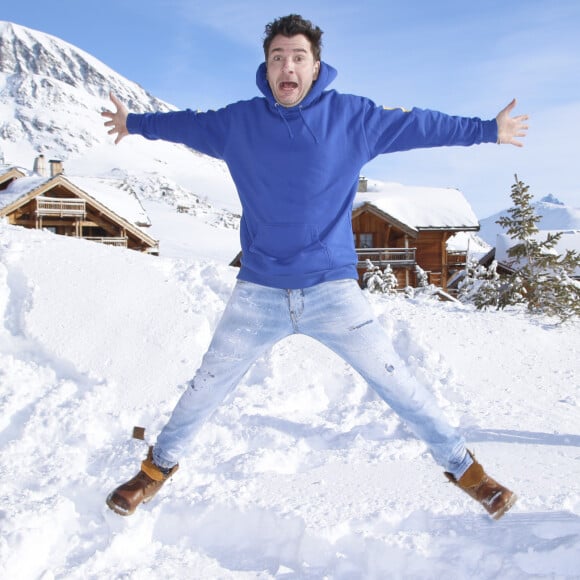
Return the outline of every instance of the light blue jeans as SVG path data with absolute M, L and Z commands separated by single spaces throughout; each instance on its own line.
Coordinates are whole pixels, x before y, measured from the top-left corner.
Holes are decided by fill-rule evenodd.
M 412 376 L 395 351 L 384 329 L 375 318 L 367 301 L 355 280 L 347 279 L 323 283 L 309 288 L 293 290 L 276 289 L 238 280 L 199 369 L 178 402 L 168 422 L 159 435 L 154 450 L 154 462 L 165 469 L 177 463 L 196 433 L 229 393 L 233 390 L 253 363 L 276 343 L 287 336 L 298 333 L 312 337 L 328 347 L 353 367 L 391 408 L 402 418 L 413 432 L 427 444 L 435 460 L 458 479 L 473 462 L 465 448 L 465 441 L 445 419 L 432 394 Z

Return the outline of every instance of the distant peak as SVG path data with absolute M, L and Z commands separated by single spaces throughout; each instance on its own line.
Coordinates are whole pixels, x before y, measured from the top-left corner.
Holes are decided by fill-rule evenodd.
M 540 202 L 549 203 L 563 206 L 566 205 L 562 202 L 552 194 L 549 194 L 540 199 Z

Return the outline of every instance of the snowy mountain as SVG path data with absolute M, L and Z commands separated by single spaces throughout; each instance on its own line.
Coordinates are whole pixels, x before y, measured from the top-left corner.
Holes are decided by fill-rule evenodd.
M 102 110 L 111 106 L 108 95 L 113 91 L 134 112 L 172 109 L 170 105 L 155 98 L 134 82 L 129 81 L 87 53 L 55 37 L 8 22 L 0 22 L 0 146 L 5 162 L 31 170 L 36 155 L 63 160 L 66 174 L 96 177 L 112 177 L 125 183 L 145 198 L 162 199 L 174 205 L 194 206 L 201 201 L 235 214 L 240 209 L 233 184 L 224 164 L 179 145 L 135 139 L 114 146 L 103 125 Z M 229 214 L 225 219 L 229 226 L 234 221 Z
M 536 202 L 532 203 L 537 215 L 542 216 L 537 225 L 538 229 L 544 231 L 580 231 L 580 207 L 575 207 L 567 206 L 552 195 L 548 195 Z M 505 230 L 496 223 L 499 218 L 503 216 L 509 216 L 506 209 L 484 219 L 480 220 L 480 228 L 479 235 L 484 241 L 493 246 L 496 244 L 497 235 L 501 235 L 505 234 Z
M 98 142 L 105 142 L 103 131 L 94 134 L 86 130 L 93 125 L 87 123 L 90 112 L 96 103 L 107 99 L 109 90 L 117 93 L 132 111 L 169 110 L 169 106 L 147 93 L 140 86 L 129 82 L 92 56 L 69 44 L 49 35 L 3 21 L 0 25 L 0 70 L 2 74 L 3 86 L 1 104 L 8 108 L 12 102 L 15 106 L 13 119 L 4 119 L 1 128 L 1 134 L 4 139 L 12 140 L 25 138 L 36 146 L 46 147 L 54 145 L 56 153 L 79 151 Z M 54 114 L 59 110 L 66 110 L 68 123 L 63 126 L 51 124 L 55 119 Z M 49 143 L 45 142 L 47 135 L 51 135 L 55 140 Z

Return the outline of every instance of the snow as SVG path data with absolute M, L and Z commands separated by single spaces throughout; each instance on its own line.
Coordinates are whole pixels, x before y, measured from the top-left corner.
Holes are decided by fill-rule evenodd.
M 490 246 L 481 239 L 478 235 L 471 232 L 458 232 L 449 238 L 446 244 L 448 251 L 461 251 L 468 252 L 469 256 L 479 259 L 490 250 Z
M 151 200 L 145 206 L 167 252 L 159 257 L 0 224 L 0 468 L 0 577 L 14 579 L 99 578 L 335 578 L 578 578 L 580 574 L 580 432 L 577 413 L 580 402 L 580 324 L 561 325 L 514 310 L 479 312 L 466 305 L 368 295 L 369 301 L 406 364 L 433 390 L 451 421 L 463 429 L 473 450 L 490 473 L 519 493 L 519 502 L 500 522 L 493 522 L 476 503 L 448 483 L 423 446 L 343 361 L 310 339 L 296 336 L 280 343 L 250 370 L 236 390 L 204 427 L 178 472 L 154 500 L 126 519 L 105 507 L 106 493 L 136 472 L 147 446 L 129 438 L 133 425 L 144 425 L 152 443 L 202 356 L 235 281 L 236 270 L 227 266 L 236 248 L 234 231 L 202 224 L 201 218 L 168 210 L 168 206 Z

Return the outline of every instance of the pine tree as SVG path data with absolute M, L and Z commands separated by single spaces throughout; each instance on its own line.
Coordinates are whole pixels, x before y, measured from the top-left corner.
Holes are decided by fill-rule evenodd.
M 429 279 L 427 274 L 417 263 L 415 266 L 415 271 L 417 279 L 417 285 L 416 283 L 417 288 L 427 288 L 429 285 Z
M 497 262 L 494 260 L 488 268 L 478 263 L 477 259 L 471 259 L 467 265 L 464 279 L 460 282 L 459 287 L 458 299 L 462 302 L 473 302 L 478 309 L 485 309 L 492 306 L 497 308 L 499 300 L 499 290 L 501 286 L 501 280 L 497 270 Z
M 381 292 L 381 282 L 380 271 L 379 267 L 373 264 L 368 258 L 365 263 L 366 267 L 366 271 L 363 275 L 363 282 L 365 287 L 372 293 Z
M 564 256 L 558 255 L 555 248 L 563 233 L 548 233 L 545 240 L 539 239 L 537 224 L 541 218 L 536 212 L 531 202 L 533 196 L 529 193 L 529 186 L 518 180 L 516 174 L 511 196 L 514 206 L 508 210 L 508 216 L 502 217 L 497 221 L 517 243 L 508 250 L 510 265 L 514 270 L 514 274 L 506 278 L 499 294 L 498 308 L 524 301 L 527 305 L 529 311 L 556 316 L 562 321 L 574 316 L 580 316 L 580 284 L 572 278 L 576 269 L 580 266 L 580 255 L 574 251 L 567 251 Z
M 374 265 L 368 258 L 366 261 L 366 271 L 363 277 L 363 281 L 367 289 L 372 293 L 395 294 L 397 290 L 398 281 L 392 270 L 390 263 L 385 267 L 384 272 L 380 270 L 379 266 Z
M 398 286 L 398 280 L 394 273 L 390 264 L 387 264 L 383 271 L 383 278 L 384 282 L 385 292 L 389 294 L 396 294 Z

